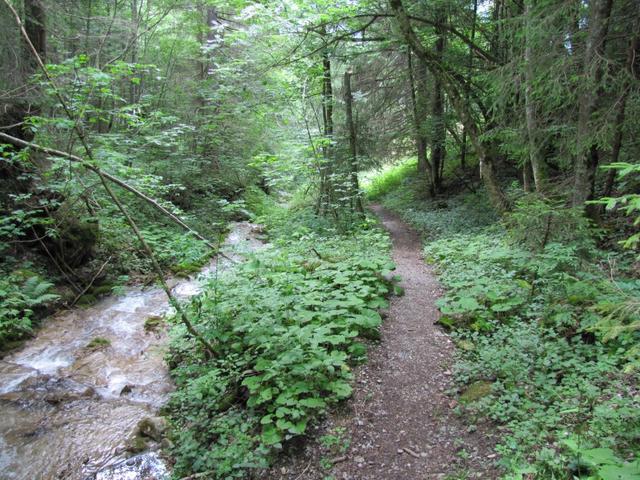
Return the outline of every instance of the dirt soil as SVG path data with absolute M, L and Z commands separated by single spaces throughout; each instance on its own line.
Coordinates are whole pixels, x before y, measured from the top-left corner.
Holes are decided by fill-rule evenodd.
M 458 402 L 446 393 L 452 389 L 452 364 L 455 347 L 446 333 L 436 324 L 439 314 L 435 302 L 442 292 L 435 275 L 422 259 L 422 243 L 418 234 L 393 213 L 375 204 L 372 208 L 391 235 L 393 243 L 393 258 L 397 266 L 395 273 L 401 276 L 405 295 L 392 298 L 387 318 L 382 327 L 381 342 L 370 350 L 368 363 L 356 370 L 356 380 L 353 398 L 340 409 L 332 413 L 305 441 L 290 447 L 279 463 L 264 478 L 284 480 L 311 480 L 332 478 L 338 480 L 409 480 L 499 478 L 493 447 L 497 440 L 490 426 L 475 424 L 456 413 Z

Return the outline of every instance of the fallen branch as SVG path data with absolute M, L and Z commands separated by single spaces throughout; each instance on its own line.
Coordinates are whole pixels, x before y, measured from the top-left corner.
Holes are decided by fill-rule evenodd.
M 109 256 L 109 258 L 105 261 L 97 272 L 92 278 L 88 285 L 81 291 L 71 303 L 70 306 L 71 306 L 75 305 L 78 300 L 89 290 L 95 281 L 102 272 L 111 259 L 113 257 Z

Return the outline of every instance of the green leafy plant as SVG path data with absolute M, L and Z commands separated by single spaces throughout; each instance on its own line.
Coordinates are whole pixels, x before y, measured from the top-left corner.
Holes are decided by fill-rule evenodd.
M 58 294 L 51 293 L 52 283 L 45 281 L 37 274 L 24 270 L 18 270 L 0 279 L 0 349 L 10 342 L 31 334 L 34 320 L 35 309 L 51 303 L 59 298 Z
M 365 358 L 367 339 L 377 339 L 381 318 L 377 310 L 388 306 L 385 298 L 392 286 L 384 279 L 392 265 L 388 260 L 388 237 L 371 223 L 345 236 L 328 236 L 305 225 L 306 214 L 297 222 L 285 221 L 270 225 L 274 247 L 261 252 L 205 287 L 203 293 L 191 302 L 192 316 L 199 318 L 199 328 L 215 347 L 215 359 L 206 359 L 188 343 L 178 326 L 172 349 L 173 374 L 178 387 L 168 407 L 175 426 L 173 452 L 176 457 L 176 471 L 182 473 L 210 471 L 213 478 L 243 477 L 247 470 L 266 466 L 271 456 L 289 440 L 306 432 L 309 425 L 333 405 L 351 395 L 352 366 Z

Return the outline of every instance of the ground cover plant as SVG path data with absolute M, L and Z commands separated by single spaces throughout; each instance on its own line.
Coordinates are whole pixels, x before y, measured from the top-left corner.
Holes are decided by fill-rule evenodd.
M 451 332 L 459 348 L 455 373 L 461 404 L 459 410 L 470 423 L 490 419 L 500 427 L 502 441 L 497 447 L 505 479 L 558 479 L 575 478 L 608 480 L 640 478 L 640 399 L 638 395 L 638 315 L 637 300 L 640 296 L 640 280 L 633 275 L 634 255 L 623 251 L 602 251 L 596 246 L 599 234 L 579 212 L 532 196 L 516 199 L 514 210 L 500 221 L 492 215 L 478 216 L 477 209 L 482 200 L 469 193 L 449 197 L 444 207 L 441 202 L 415 199 L 416 179 L 409 175 L 393 190 L 382 196 L 375 192 L 384 204 L 398 212 L 425 235 L 425 260 L 435 265 L 447 293 L 437 302 L 442 314 L 440 323 Z
M 367 342 L 377 338 L 381 319 L 378 309 L 386 307 L 390 286 L 385 276 L 391 268 L 388 237 L 371 221 L 364 218 L 358 228 L 339 235 L 329 223 L 313 229 L 313 213 L 306 209 L 295 214 L 271 212 L 270 219 L 282 218 L 283 223 L 273 222 L 269 229 L 272 245 L 208 284 L 203 293 L 192 300 L 189 310 L 198 321 L 198 329 L 215 346 L 214 358 L 208 358 L 191 343 L 180 328 L 176 329 L 170 359 L 177 388 L 167 409 L 174 427 L 172 438 L 176 477 L 204 471 L 211 478 L 242 478 L 252 470 L 266 467 L 273 455 L 292 439 L 301 435 L 330 407 L 351 395 L 352 367 L 366 358 Z

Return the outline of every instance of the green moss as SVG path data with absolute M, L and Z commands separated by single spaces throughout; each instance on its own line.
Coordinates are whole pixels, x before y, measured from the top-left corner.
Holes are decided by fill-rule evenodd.
M 482 398 L 487 396 L 491 394 L 492 388 L 492 383 L 487 381 L 476 381 L 469 386 L 462 394 L 460 397 L 460 401 L 465 404 L 476 402 Z
M 144 329 L 147 333 L 148 332 L 156 331 L 162 325 L 163 321 L 163 317 L 155 315 L 148 317 L 145 321 L 144 325 Z
M 186 278 L 200 271 L 206 262 L 206 259 L 202 259 L 201 261 L 191 262 L 184 262 L 170 266 L 172 273 L 178 277 Z
M 91 294 L 95 296 L 96 297 L 103 295 L 107 295 L 111 294 L 115 285 L 110 283 L 106 283 L 91 289 Z
M 94 337 L 85 347 L 85 349 L 90 351 L 94 351 L 102 349 L 107 347 L 111 345 L 111 341 L 108 339 L 101 337 Z
M 76 303 L 76 305 L 81 306 L 88 306 L 94 304 L 97 300 L 96 296 L 92 294 L 85 294 L 80 297 Z

